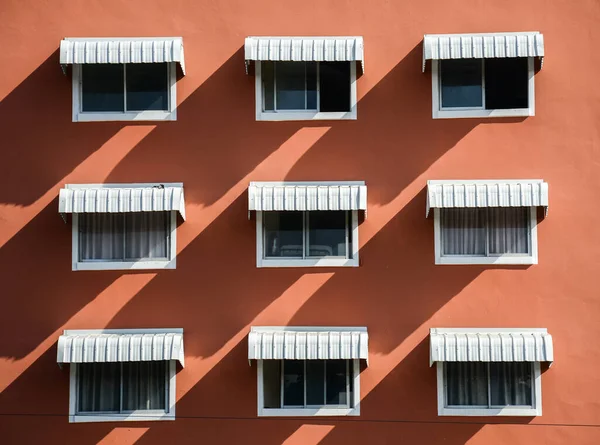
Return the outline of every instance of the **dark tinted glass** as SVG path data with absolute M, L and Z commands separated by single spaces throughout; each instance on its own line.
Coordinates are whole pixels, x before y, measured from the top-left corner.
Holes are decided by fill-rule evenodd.
M 264 257 L 303 257 L 303 212 L 287 212 L 283 211 L 281 212 L 263 212 L 264 238 L 265 238 L 264 253 Z
M 275 65 L 276 89 L 277 110 L 306 110 L 306 65 L 302 62 L 277 62 Z
M 528 62 L 527 58 L 494 58 L 492 59 L 485 59 L 485 85 L 486 109 L 503 109 L 524 108 L 528 108 Z
M 149 361 L 147 362 L 131 362 L 123 363 L 123 411 L 148 410 L 165 410 L 166 406 L 166 376 L 168 361 Z
M 532 364 L 528 362 L 513 362 L 509 363 L 490 363 L 490 384 L 491 404 L 494 406 L 509 406 L 513 405 L 528 406 L 532 406 L 532 385 L 533 381 L 532 372 Z
M 441 104 L 443 108 L 463 107 L 470 108 L 475 108 L 483 106 L 482 89 L 482 59 L 461 59 L 457 60 L 440 60 L 441 88 Z
M 446 405 L 451 406 L 488 406 L 488 396 L 487 363 L 477 362 L 446 362 L 444 365 L 446 373 Z
M 332 256 L 343 257 L 347 257 L 346 242 L 346 225 L 347 213 L 343 211 L 324 211 L 322 212 L 316 211 L 314 212 L 309 212 L 309 256 L 316 257 Z
M 281 408 L 281 360 L 263 360 L 263 372 L 264 408 Z
M 348 401 L 347 385 L 346 360 L 329 360 L 326 364 L 326 394 L 327 392 L 326 400 L 328 405 L 347 405 Z
M 320 72 L 320 112 L 333 112 L 350 111 L 350 86 L 351 82 L 350 71 L 350 64 L 355 62 L 320 62 L 319 68 Z
M 120 112 L 124 111 L 124 66 L 121 64 L 81 64 L 82 74 L 82 97 L 81 108 L 83 112 Z
M 274 83 L 274 62 L 265 61 L 256 63 L 261 63 L 261 79 L 263 87 L 263 111 L 273 111 L 274 109 L 275 90 Z
M 300 360 L 285 360 L 283 363 L 284 374 L 283 378 L 284 406 L 304 406 L 304 361 Z
M 306 62 L 306 110 L 317 110 L 317 62 Z
M 127 111 L 133 111 L 156 110 L 168 110 L 168 63 L 141 63 L 139 64 L 126 64 L 126 71 L 127 97 Z
M 77 365 L 78 384 L 79 388 L 78 395 L 78 412 L 119 412 L 120 408 L 120 377 L 121 363 L 84 363 Z
M 323 406 L 325 403 L 325 360 L 306 360 L 306 381 L 307 405 Z

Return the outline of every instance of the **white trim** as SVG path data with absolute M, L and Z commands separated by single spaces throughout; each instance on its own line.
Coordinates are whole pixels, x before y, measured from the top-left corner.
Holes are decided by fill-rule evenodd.
M 438 416 L 542 416 L 542 410 L 541 366 L 539 362 L 533 362 L 533 375 L 534 383 L 532 387 L 533 394 L 532 395 L 533 406 L 531 408 L 525 407 L 484 408 L 483 407 L 447 408 L 445 405 L 445 387 L 444 362 L 437 362 L 437 388 L 438 410 Z
M 76 213 L 72 213 L 72 271 L 120 270 L 167 269 L 176 269 L 177 245 L 177 239 L 176 235 L 177 229 L 177 211 L 171 211 L 170 221 L 169 252 L 169 259 L 161 261 L 147 260 L 142 260 L 133 262 L 129 261 L 112 261 L 108 260 L 88 261 L 79 261 L 79 227 L 78 219 L 79 215 Z
M 263 111 L 263 98 L 261 61 L 255 61 L 255 77 L 256 117 L 256 121 L 292 121 L 315 120 L 357 120 L 357 88 L 356 63 L 351 61 L 346 63 L 350 63 L 350 111 L 344 112 L 297 111 L 290 110 L 282 111 Z M 320 83 L 319 75 L 317 75 L 317 90 Z M 320 93 L 317 96 L 317 103 L 320 104 Z M 316 72 L 320 72 L 319 65 Z
M 441 250 L 442 243 L 441 238 L 441 227 L 440 208 L 434 208 L 434 256 L 436 265 L 533 265 L 538 264 L 537 218 L 537 207 L 530 207 L 530 231 L 529 235 L 530 255 L 513 255 L 507 254 L 499 256 L 469 256 L 465 255 L 447 256 L 441 256 Z
M 528 57 L 528 108 L 510 109 L 497 109 L 465 108 L 443 109 L 441 105 L 441 91 L 440 60 L 432 60 L 432 119 L 457 118 L 484 118 L 507 117 L 523 117 L 535 115 L 535 110 L 534 57 Z M 485 80 L 485 76 L 482 80 L 484 85 Z M 482 75 L 485 75 L 482 69 Z M 485 94 L 485 89 L 482 93 Z
M 167 369 L 167 374 L 165 377 L 168 381 L 166 388 L 167 394 L 165 394 L 167 411 L 137 411 L 126 413 L 115 414 L 99 413 L 100 414 L 89 413 L 81 414 L 77 413 L 77 400 L 78 396 L 77 371 L 79 364 L 72 363 L 70 369 L 69 412 L 69 423 L 76 423 L 107 422 L 132 421 L 156 421 L 175 420 L 176 390 L 176 360 L 170 360 Z
M 257 360 L 257 413 L 258 417 L 302 417 L 325 416 L 360 416 L 360 359 L 353 359 L 353 397 L 352 404 L 353 408 L 329 408 L 325 407 L 319 408 L 264 408 L 264 395 L 263 372 L 263 360 Z M 311 331 L 319 328 L 310 327 Z
M 177 109 L 176 86 L 177 79 L 176 74 L 176 62 L 165 62 L 169 64 L 168 71 L 168 92 L 169 96 L 168 101 L 169 105 L 169 109 L 164 111 L 160 110 L 153 110 L 134 112 L 85 112 L 81 111 L 81 96 L 82 92 L 81 73 L 81 64 L 74 64 L 72 71 L 72 101 L 73 105 L 72 114 L 72 122 L 79 122 L 116 121 L 173 121 L 177 120 Z
M 530 333 L 542 333 L 547 334 L 548 332 L 547 328 L 461 328 L 455 327 L 453 328 L 430 328 L 430 334 L 477 334 L 500 333 L 513 333 L 517 334 Z
M 352 233 L 352 250 L 350 258 L 264 258 L 263 215 L 263 211 L 256 211 L 256 242 L 257 252 L 256 257 L 257 263 L 257 268 L 267 268 L 271 267 L 275 268 L 294 267 L 359 267 L 359 261 L 358 219 L 358 210 L 345 210 L 343 211 L 351 213 L 351 220 L 349 229 Z M 307 214 L 306 210 L 303 214 Z

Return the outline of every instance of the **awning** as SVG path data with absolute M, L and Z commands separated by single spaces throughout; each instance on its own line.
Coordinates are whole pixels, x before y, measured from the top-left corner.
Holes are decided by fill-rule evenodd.
M 548 184 L 542 180 L 470 180 L 465 181 L 443 180 L 430 180 L 427 184 L 427 196 L 426 217 L 428 216 L 431 208 L 450 208 L 501 207 L 544 207 L 546 215 L 548 210 Z
M 423 42 L 423 73 L 425 69 L 426 60 L 488 58 L 539 57 L 543 65 L 544 49 L 544 42 L 543 35 L 538 32 L 523 32 L 519 33 L 500 33 L 464 34 L 425 35 Z
M 432 328 L 430 332 L 430 366 L 435 362 L 553 362 L 553 347 L 552 338 L 546 329 L 498 329 L 476 328 Z
M 364 181 L 353 181 L 351 182 L 299 182 L 295 183 L 281 182 L 251 182 L 248 190 L 249 200 L 249 211 L 310 211 L 367 210 L 367 188 Z
M 252 327 L 248 339 L 248 360 L 296 360 L 361 359 L 368 360 L 368 335 L 366 327 Z
M 178 360 L 183 368 L 184 364 L 183 329 L 142 329 L 140 330 L 67 330 L 59 337 L 57 359 L 57 363 L 91 363 Z
M 350 37 L 339 37 L 335 36 L 325 37 L 303 37 L 281 36 L 279 37 L 246 37 L 245 44 L 246 73 L 248 70 L 249 61 L 353 61 L 360 62 L 362 71 L 364 74 L 364 51 L 363 38 L 358 36 Z
M 60 48 L 60 62 L 64 72 L 68 64 L 79 64 L 114 63 L 118 64 L 131 63 L 156 63 L 175 62 L 179 64 L 183 75 L 185 75 L 185 68 L 183 42 L 182 37 L 170 37 L 168 38 L 66 38 L 61 41 Z
M 177 211 L 185 221 L 185 205 L 183 187 L 183 183 L 163 184 L 68 184 L 60 190 L 59 199 L 59 213 L 63 216 L 68 213 L 117 213 L 163 211 Z

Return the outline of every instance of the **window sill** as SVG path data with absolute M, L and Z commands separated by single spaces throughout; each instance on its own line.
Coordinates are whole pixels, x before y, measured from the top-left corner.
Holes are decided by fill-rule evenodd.
M 69 415 L 69 423 L 82 423 L 105 422 L 141 421 L 170 421 L 175 420 L 175 415 L 165 413 L 163 414 L 117 414 L 111 415 L 107 414 L 93 415 L 95 414 L 83 415 L 85 414 Z
M 259 121 L 293 121 L 316 120 L 357 120 L 357 115 L 356 110 L 345 112 L 304 112 L 300 111 L 296 112 L 292 111 L 286 112 L 265 112 L 257 113 L 256 120 Z
M 436 265 L 533 265 L 538 264 L 537 258 L 532 256 L 514 257 L 510 256 L 488 257 L 475 257 L 461 256 L 449 257 L 436 257 L 435 262 Z
M 172 111 L 148 111 L 136 112 L 114 113 L 109 112 L 107 113 L 82 112 L 73 114 L 73 122 L 89 122 L 112 121 L 177 121 L 176 110 Z
M 534 110 L 529 108 L 523 109 L 511 109 L 489 110 L 444 110 L 433 110 L 433 119 L 469 118 L 487 118 L 510 117 L 521 117 L 534 116 L 535 114 Z
M 524 407 L 520 408 L 514 407 L 507 407 L 505 408 L 443 408 L 438 412 L 438 416 L 477 416 L 481 417 L 490 416 L 525 416 L 530 417 L 542 415 L 541 408 L 540 409 Z
M 297 408 L 277 409 L 269 408 L 259 409 L 258 416 L 261 417 L 303 417 L 326 416 L 360 416 L 360 409 L 358 408 Z
M 326 258 L 322 258 L 318 259 L 262 259 L 257 262 L 257 268 L 267 268 L 271 267 L 273 268 L 296 267 L 358 267 L 359 265 L 358 259 Z
M 149 261 L 127 262 L 105 262 L 101 261 L 93 262 L 79 262 L 73 263 L 72 271 L 85 271 L 114 270 L 132 270 L 155 269 L 176 269 L 176 261 L 174 259 L 170 261 Z

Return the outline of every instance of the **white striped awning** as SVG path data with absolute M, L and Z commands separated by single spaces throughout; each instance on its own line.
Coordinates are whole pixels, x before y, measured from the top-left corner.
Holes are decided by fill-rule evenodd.
M 548 184 L 542 180 L 469 180 L 465 181 L 443 180 L 429 180 L 427 184 L 427 196 L 426 217 L 428 216 L 431 208 L 455 208 L 496 207 L 544 207 L 546 215 L 548 210 Z
M 363 38 L 359 36 L 347 37 L 330 36 L 326 37 L 302 37 L 281 36 L 277 37 L 246 37 L 245 43 L 246 72 L 250 61 L 337 61 L 360 62 L 362 71 L 364 74 L 364 49 Z
M 185 68 L 183 44 L 183 39 L 179 37 L 157 38 L 66 38 L 61 41 L 60 48 L 60 62 L 64 72 L 67 64 L 101 64 L 113 63 L 117 64 L 134 63 L 156 63 L 175 62 L 179 64 L 185 76 Z
M 183 368 L 184 364 L 183 329 L 142 329 L 140 330 L 65 330 L 58 340 L 57 362 L 60 364 L 65 363 L 89 363 L 122 362 L 178 360 Z
M 281 182 L 251 182 L 248 190 L 249 200 L 249 211 L 319 211 L 356 210 L 367 210 L 367 188 L 364 181 L 352 181 L 350 182 L 299 182 L 295 183 Z
M 432 328 L 430 332 L 430 365 L 436 362 L 554 362 L 552 336 L 544 328 L 532 329 L 498 329 L 476 328 Z
M 536 32 L 522 32 L 518 33 L 499 33 L 463 34 L 425 35 L 423 42 L 423 73 L 425 69 L 426 60 L 488 58 L 539 57 L 543 65 L 544 49 L 544 43 L 543 34 Z
M 174 211 L 179 212 L 183 220 L 185 220 L 185 205 L 183 187 L 183 183 L 165 183 L 163 184 L 68 184 L 59 192 L 59 213 L 63 216 L 68 213 L 118 213 L 164 211 Z
M 366 327 L 252 327 L 248 339 L 248 360 L 313 360 L 320 359 L 324 360 L 339 359 L 361 359 L 368 360 L 368 335 Z

